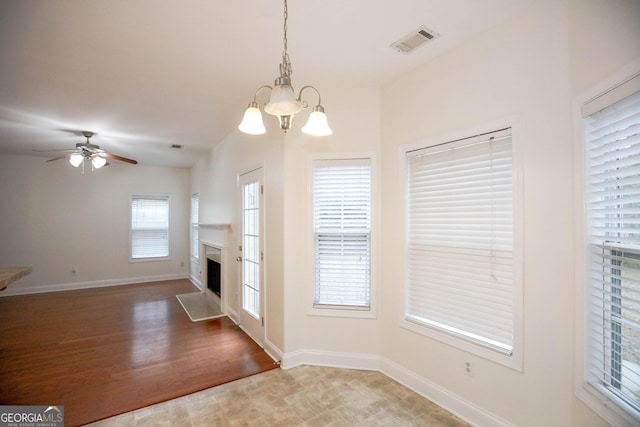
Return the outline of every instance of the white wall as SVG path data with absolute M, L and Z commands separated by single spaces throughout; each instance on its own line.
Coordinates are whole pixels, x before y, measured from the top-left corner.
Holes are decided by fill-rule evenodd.
M 579 401 L 574 394 L 574 315 L 575 294 L 573 269 L 574 213 L 572 103 L 574 93 L 638 56 L 639 37 L 638 1 L 576 1 L 537 1 L 523 16 L 492 30 L 383 87 L 382 94 L 382 171 L 383 259 L 392 261 L 383 270 L 381 295 L 382 355 L 439 387 L 509 423 L 520 426 L 597 426 L 607 424 Z M 398 159 L 400 147 L 404 144 L 476 128 L 514 115 L 522 129 L 513 139 L 524 160 L 524 364 L 523 373 L 504 367 L 404 329 L 398 323 L 402 303 L 403 229 L 396 219 L 403 202 Z M 473 376 L 464 375 L 465 361 L 472 363 Z M 604 63 L 599 65 L 600 54 L 604 56 Z
M 525 426 L 603 425 L 607 424 L 576 398 L 573 387 L 574 339 L 573 228 L 574 216 L 572 104 L 573 93 L 632 57 L 631 41 L 618 51 L 610 41 L 596 43 L 610 60 L 587 80 L 579 70 L 596 52 L 576 29 L 604 14 L 610 21 L 600 23 L 600 34 L 610 35 L 618 19 L 637 4 L 626 2 L 590 2 L 547 0 L 533 3 L 527 12 L 388 84 L 378 88 L 319 86 L 334 135 L 324 138 L 312 138 L 299 133 L 305 114 L 298 116 L 282 147 L 284 159 L 282 178 L 271 183 L 283 193 L 281 232 L 284 236 L 282 265 L 284 284 L 272 302 L 268 317 L 283 309 L 285 318 L 277 317 L 278 346 L 291 366 L 297 363 L 341 364 L 373 368 L 383 366 L 419 388 L 425 386 L 474 419 Z M 514 140 L 523 158 L 524 244 L 524 367 L 521 373 L 400 328 L 404 231 L 398 219 L 404 205 L 398 159 L 401 146 L 416 141 L 474 129 L 505 118 L 516 118 L 520 129 Z M 378 314 L 372 319 L 314 316 L 308 312 L 311 285 L 312 235 L 310 228 L 310 159 L 315 156 L 331 155 L 372 152 L 379 163 L 379 207 L 381 218 L 379 237 Z M 206 168 L 210 185 L 217 186 L 215 193 L 231 201 L 232 174 L 252 150 L 260 150 L 229 139 Z M 210 210 L 232 216 L 224 202 Z M 626 35 L 635 32 L 631 18 L 625 18 Z M 474 376 L 463 375 L 466 361 L 471 362 Z M 222 184 L 213 182 L 225 174 Z M 608 9 L 623 6 L 614 14 Z
M 234 132 L 189 170 L 118 165 L 84 175 L 64 162 L 46 163 L 42 158 L 0 155 L 0 265 L 32 265 L 35 272 L 11 287 L 27 289 L 112 282 L 142 278 L 187 275 L 189 260 L 189 214 L 191 193 L 200 193 L 200 223 L 231 224 L 233 251 L 239 242 L 237 175 L 260 165 L 265 170 L 266 340 L 282 354 L 353 355 L 353 360 L 380 359 L 508 423 L 521 426 L 600 426 L 606 424 L 574 396 L 573 340 L 577 332 L 574 323 L 573 225 L 574 217 L 572 102 L 576 96 L 638 56 L 639 6 L 638 0 L 547 0 L 535 2 L 526 13 L 382 87 L 324 87 L 318 81 L 334 136 L 314 139 L 299 133 L 307 114 L 296 117 L 293 129 L 285 138 L 277 128 L 275 119 L 265 115 L 266 135 L 255 137 Z M 522 131 L 514 138 L 523 155 L 525 224 L 524 371 L 509 369 L 400 328 L 404 232 L 398 219 L 404 205 L 398 155 L 403 144 L 484 126 L 494 120 L 518 116 Z M 367 319 L 315 316 L 307 314 L 311 284 L 310 177 L 310 158 L 314 156 L 373 152 L 379 165 L 379 266 L 377 318 Z M 171 194 L 171 261 L 128 263 L 128 198 L 133 194 Z M 474 376 L 464 376 L 464 361 L 472 362 Z M 237 268 L 228 274 L 237 287 L 240 281 Z M 237 295 L 232 295 L 231 309 L 238 311 Z M 199 275 L 197 264 L 190 273 Z
M 634 60 L 640 58 L 640 2 L 636 0 L 569 0 L 569 36 L 571 48 L 570 54 L 571 88 L 572 99 L 595 86 Z
M 41 157 L 0 155 L 0 266 L 32 266 L 32 274 L 11 285 L 3 294 L 65 289 L 187 276 L 189 263 L 189 169 L 162 168 L 113 164 L 98 171 L 87 170 L 84 174 L 64 161 L 48 163 Z M 129 262 L 129 202 L 132 194 L 170 195 L 170 260 L 149 262 Z
M 319 88 L 333 135 L 326 137 L 312 137 L 301 133 L 300 128 L 306 122 L 306 115 L 301 114 L 288 137 L 285 146 L 285 228 L 286 274 L 285 278 L 286 338 L 286 352 L 291 353 L 309 350 L 355 354 L 379 354 L 379 319 L 360 319 L 309 315 L 307 311 L 311 306 L 313 245 L 312 217 L 312 206 L 309 189 L 311 181 L 311 159 L 315 156 L 338 156 L 342 154 L 372 154 L 378 158 L 380 142 L 380 97 L 378 88 L 351 86 L 327 88 L 316 82 Z
M 232 224 L 232 251 L 236 250 L 240 236 L 238 218 L 237 175 L 261 165 L 265 172 L 265 202 L 266 218 L 265 235 L 266 334 L 267 344 L 282 353 L 315 348 L 371 354 L 377 354 L 379 338 L 377 320 L 347 319 L 307 316 L 305 304 L 311 284 L 310 266 L 311 254 L 309 220 L 311 214 L 308 194 L 309 172 L 308 168 L 310 156 L 319 153 L 377 153 L 379 145 L 379 91 L 374 88 L 324 88 L 319 84 L 334 137 L 314 138 L 301 133 L 300 128 L 306 121 L 308 110 L 295 117 L 293 127 L 286 136 L 277 128 L 277 119 L 264 113 L 264 118 L 267 134 L 259 136 L 248 136 L 236 131 L 213 149 L 209 158 L 203 159 L 192 168 L 191 193 L 198 192 L 200 196 L 200 223 Z M 230 308 L 237 312 L 240 276 L 237 268 L 230 272 L 230 279 L 235 289 L 229 300 Z M 198 266 L 193 266 L 192 274 L 199 275 Z
M 640 0 L 569 0 L 569 22 L 571 99 L 576 110 L 573 118 L 578 123 L 579 107 L 586 101 L 640 70 Z M 585 392 L 582 386 L 582 371 L 580 367 L 583 358 L 580 350 L 583 343 L 581 335 L 584 325 L 580 309 L 581 298 L 577 298 L 575 324 L 576 349 L 575 362 L 576 366 L 575 381 L 577 389 L 580 395 L 601 411 L 607 406 L 607 402 Z M 580 212 L 582 211 L 582 198 L 577 197 L 575 206 L 576 212 L 575 258 L 579 260 L 583 252 L 583 240 L 581 236 L 582 224 Z M 573 426 L 594 425 L 590 411 L 586 411 L 582 402 L 578 400 L 573 407 Z M 577 123 L 573 137 L 575 152 L 576 174 L 581 173 L 582 154 L 579 124 Z M 575 286 L 576 297 L 583 293 L 585 275 L 582 270 L 583 263 L 577 262 Z M 602 412 L 613 423 L 622 421 L 611 418 L 611 411 L 607 409 Z M 577 178 L 576 194 L 582 190 L 582 180 Z
M 265 333 L 268 346 L 280 352 L 284 347 L 284 255 L 283 148 L 284 138 L 281 132 L 274 127 L 278 120 L 265 114 L 264 121 L 268 131 L 266 135 L 252 136 L 235 131 L 212 149 L 210 156 L 199 161 L 192 169 L 191 194 L 198 192 L 200 209 L 199 218 L 201 224 L 231 224 L 231 237 L 230 258 L 234 259 L 240 253 L 237 249 L 241 241 L 240 233 L 238 188 L 237 181 L 238 175 L 260 167 L 264 169 L 264 199 L 265 227 L 263 231 L 265 250 Z M 230 309 L 238 314 L 239 308 L 240 277 L 239 262 L 234 266 L 229 266 L 228 276 L 232 292 L 227 298 Z M 199 271 L 192 271 L 192 275 L 199 275 Z M 240 120 L 242 111 L 238 111 Z

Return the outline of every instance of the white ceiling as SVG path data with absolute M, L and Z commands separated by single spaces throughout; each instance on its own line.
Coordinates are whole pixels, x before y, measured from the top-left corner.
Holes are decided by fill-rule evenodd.
M 283 2 L 279 0 L 1 0 L 0 5 L 0 153 L 26 154 L 53 157 L 56 153 L 34 153 L 33 149 L 65 149 L 85 140 L 79 132 L 87 130 L 97 133 L 92 142 L 109 152 L 139 160 L 139 164 L 188 167 L 235 129 L 256 88 L 277 78 L 283 47 Z M 293 67 L 293 85 L 312 84 L 322 92 L 322 87 L 334 84 L 380 85 L 436 56 L 484 30 L 514 15 L 533 0 L 289 0 L 288 51 Z M 389 48 L 390 44 L 423 24 L 442 36 L 405 56 Z M 180 151 L 171 147 L 172 143 L 184 145 Z

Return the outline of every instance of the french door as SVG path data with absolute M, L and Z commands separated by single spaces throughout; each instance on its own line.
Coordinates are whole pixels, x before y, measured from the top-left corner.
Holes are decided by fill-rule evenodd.
M 263 168 L 259 168 L 239 176 L 239 185 L 241 205 L 240 210 L 241 216 L 240 220 L 241 228 L 241 296 L 240 325 L 261 347 L 264 342 L 264 285 L 262 260 L 263 262 L 263 208 L 262 204 L 263 182 Z

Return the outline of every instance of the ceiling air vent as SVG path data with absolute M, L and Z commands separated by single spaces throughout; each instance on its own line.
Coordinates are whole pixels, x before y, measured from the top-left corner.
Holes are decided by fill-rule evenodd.
M 390 45 L 394 49 L 399 52 L 407 54 L 411 52 L 420 46 L 440 36 L 439 34 L 424 26 L 421 26 Z

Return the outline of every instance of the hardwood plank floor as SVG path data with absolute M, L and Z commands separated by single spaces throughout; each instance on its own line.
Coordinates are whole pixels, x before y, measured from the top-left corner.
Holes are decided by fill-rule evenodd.
M 227 317 L 192 323 L 176 298 L 177 294 L 199 291 L 187 279 L 94 289 L 7 297 L 0 298 L 0 405 L 64 405 L 66 427 L 80 425 L 191 393 L 278 367 L 271 358 Z

